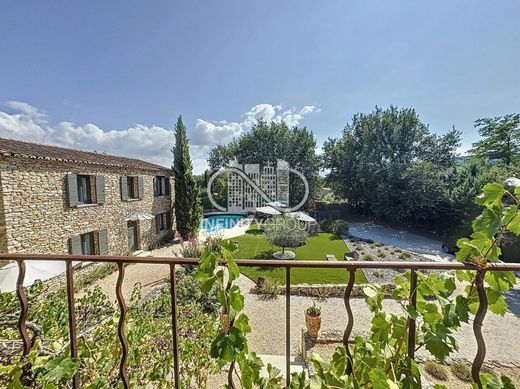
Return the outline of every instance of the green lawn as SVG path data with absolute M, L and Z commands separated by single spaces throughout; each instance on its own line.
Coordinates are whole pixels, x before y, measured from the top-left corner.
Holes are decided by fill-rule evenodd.
M 338 260 L 343 260 L 344 254 L 349 249 L 340 237 L 332 234 L 324 233 L 319 233 L 318 235 L 310 237 L 307 241 L 306 245 L 293 250 L 296 255 L 296 260 L 324 260 L 327 254 L 334 254 Z M 246 234 L 232 239 L 238 242 L 239 248 L 237 255 L 238 258 L 247 259 L 272 259 L 271 253 L 282 249 L 270 244 L 262 233 L 253 224 Z M 338 284 L 347 282 L 347 274 L 345 269 L 314 269 L 296 268 L 291 270 L 291 284 Z M 277 268 L 245 267 L 241 266 L 241 272 L 256 282 L 257 278 L 260 276 L 272 281 L 276 281 L 280 284 L 285 284 L 285 270 Z

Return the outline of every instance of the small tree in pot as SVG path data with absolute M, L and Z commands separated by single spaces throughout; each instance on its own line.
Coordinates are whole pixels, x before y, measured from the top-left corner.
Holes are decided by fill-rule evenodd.
M 311 338 L 316 339 L 318 335 L 321 325 L 321 308 L 313 303 L 314 304 L 305 310 L 305 316 L 307 331 L 307 333 Z

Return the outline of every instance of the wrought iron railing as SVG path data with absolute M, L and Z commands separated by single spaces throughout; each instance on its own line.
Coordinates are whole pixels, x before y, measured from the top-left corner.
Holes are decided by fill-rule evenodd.
M 477 344 L 477 352 L 472 365 L 472 375 L 474 380 L 480 387 L 479 374 L 485 358 L 486 348 L 481 329 L 487 309 L 487 301 L 483 282 L 485 273 L 489 271 L 520 271 L 520 264 L 500 263 L 491 263 L 485 268 L 480 268 L 470 263 L 448 262 L 395 262 L 373 261 L 321 261 L 262 260 L 240 259 L 235 261 L 239 266 L 254 267 L 285 268 L 286 330 L 286 383 L 290 382 L 290 318 L 291 300 L 290 296 L 291 268 L 329 268 L 346 269 L 350 275 L 344 294 L 344 303 L 348 315 L 348 319 L 343 338 L 343 343 L 349 356 L 349 340 L 355 318 L 350 305 L 350 299 L 354 284 L 356 269 L 392 269 L 411 270 L 410 302 L 416 309 L 416 292 L 418 283 L 417 270 L 474 270 L 478 274 L 476 286 L 480 301 L 479 308 L 473 322 L 473 328 Z M 172 323 L 174 374 L 174 385 L 176 389 L 180 387 L 179 373 L 181 368 L 178 353 L 176 284 L 175 265 L 198 265 L 199 259 L 172 257 L 150 257 L 59 255 L 0 254 L 0 259 L 13 260 L 18 263 L 19 271 L 16 290 L 21 308 L 17 326 L 23 343 L 23 356 L 28 355 L 32 346 L 26 324 L 29 305 L 23 286 L 26 260 L 47 261 L 64 261 L 66 265 L 66 284 L 68 304 L 68 314 L 71 357 L 78 358 L 73 272 L 74 274 L 73 262 L 77 261 L 117 263 L 118 275 L 115 290 L 120 312 L 118 332 L 122 352 L 119 367 L 120 378 L 126 388 L 130 387 L 126 365 L 129 349 L 129 345 L 124 332 L 125 318 L 128 309 L 122 292 L 122 286 L 125 274 L 125 264 L 142 263 L 152 265 L 165 264 L 170 266 L 170 288 L 172 307 Z M 415 358 L 416 332 L 415 320 L 410 318 L 408 337 L 408 354 L 410 358 Z M 73 378 L 72 385 L 75 389 L 80 387 L 79 371 Z M 346 368 L 351 371 L 352 365 Z

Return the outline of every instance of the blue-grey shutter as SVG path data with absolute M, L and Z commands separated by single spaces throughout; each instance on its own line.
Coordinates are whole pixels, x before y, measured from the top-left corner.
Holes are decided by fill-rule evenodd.
M 101 255 L 108 255 L 108 233 L 107 229 L 103 229 L 98 231 L 98 235 L 99 253 Z
M 165 195 L 170 195 L 170 177 L 165 177 Z
M 154 197 L 157 196 L 157 177 L 154 177 L 153 180 L 153 189 Z
M 75 174 L 67 174 L 67 189 L 69 205 L 70 207 L 74 207 L 78 205 L 78 196 L 77 179 L 77 175 Z
M 96 198 L 97 204 L 104 204 L 105 202 L 105 180 L 103 175 L 97 175 L 96 178 Z
M 171 211 L 170 211 L 166 213 L 166 229 L 170 229 L 171 227 Z
M 69 248 L 70 254 L 75 255 L 80 255 L 82 254 L 81 245 L 81 240 L 80 235 L 75 235 L 70 238 L 69 243 Z
M 160 224 L 161 214 L 159 214 L 155 216 L 155 222 L 156 234 L 159 234 L 160 232 Z
M 144 197 L 144 178 L 141 176 L 139 176 L 138 179 L 138 195 L 139 199 L 143 199 Z
M 121 197 L 123 201 L 127 201 L 128 199 L 128 189 L 127 180 L 127 176 L 121 176 Z

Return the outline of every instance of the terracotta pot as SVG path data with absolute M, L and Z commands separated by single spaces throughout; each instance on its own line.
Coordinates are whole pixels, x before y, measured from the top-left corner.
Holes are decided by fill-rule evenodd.
M 264 287 L 266 281 L 265 278 L 261 277 L 258 277 L 257 282 L 257 287 L 261 289 L 262 288 Z
M 229 332 L 230 326 L 229 315 L 223 311 L 221 311 L 220 314 L 220 318 L 222 325 L 222 332 L 227 335 Z
M 311 338 L 316 339 L 320 330 L 321 324 L 321 315 L 316 316 L 309 314 L 306 309 L 305 312 L 305 317 L 306 321 L 307 333 Z

